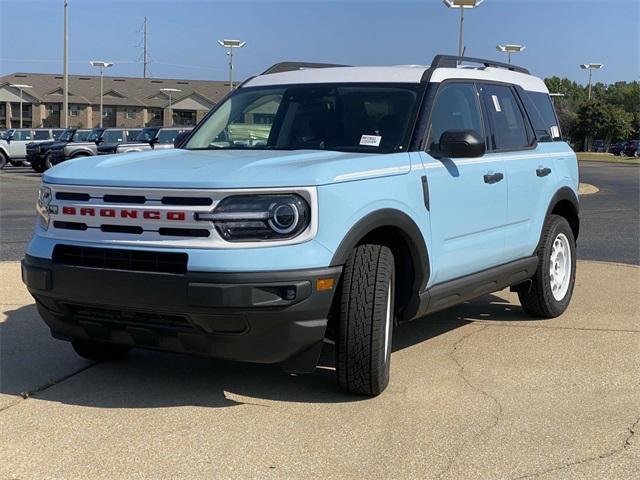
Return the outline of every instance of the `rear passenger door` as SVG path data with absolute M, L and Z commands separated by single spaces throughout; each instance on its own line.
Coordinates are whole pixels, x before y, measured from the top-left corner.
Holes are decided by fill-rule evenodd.
M 432 261 L 432 283 L 439 283 L 490 268 L 503 263 L 504 233 L 503 228 L 506 222 L 507 208 L 507 192 L 502 160 L 485 155 L 477 158 L 436 158 L 428 153 L 437 153 L 441 134 L 448 130 L 474 130 L 482 137 L 486 136 L 477 89 L 473 82 L 449 81 L 439 86 L 431 112 L 426 151 L 420 153 L 425 174 L 428 193 L 432 238 L 431 255 Z
M 522 258 L 532 254 L 532 249 L 537 244 L 539 235 L 534 230 L 534 221 L 542 200 L 543 184 L 549 181 L 552 170 L 551 165 L 552 159 L 539 150 L 533 129 L 521 98 L 514 86 L 502 84 L 478 84 L 485 115 L 490 131 L 489 146 L 490 150 L 489 157 L 502 159 L 504 163 L 508 201 L 507 219 L 505 229 L 505 247 L 503 255 L 505 262 Z

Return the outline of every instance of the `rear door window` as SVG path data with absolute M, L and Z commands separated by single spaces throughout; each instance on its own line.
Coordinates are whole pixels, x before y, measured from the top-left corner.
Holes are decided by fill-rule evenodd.
M 35 130 L 34 133 L 34 140 L 46 140 L 50 138 L 49 131 L 47 130 Z
M 124 141 L 124 130 L 109 130 L 104 132 L 102 139 L 105 143 L 120 143 Z
M 490 142 L 494 150 L 516 150 L 529 148 L 533 142 L 529 134 L 525 118 L 512 88 L 504 85 L 480 84 L 480 93 L 485 113 L 491 127 Z

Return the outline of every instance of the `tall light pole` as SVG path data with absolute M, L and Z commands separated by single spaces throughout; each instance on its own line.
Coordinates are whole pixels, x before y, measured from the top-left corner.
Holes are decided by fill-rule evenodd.
M 90 61 L 91 66 L 95 67 L 100 69 L 100 120 L 99 125 L 102 129 L 103 125 L 103 72 L 104 68 L 109 68 L 113 66 L 113 62 L 99 61 Z
M 246 45 L 245 41 L 226 39 L 222 40 L 218 40 L 218 44 L 222 47 L 228 49 L 227 55 L 229 56 L 229 75 L 230 91 L 234 90 L 233 89 L 233 53 L 234 49 L 238 48 L 242 48 Z
M 507 53 L 508 55 L 508 63 L 511 64 L 511 57 L 512 53 L 518 53 L 526 49 L 526 47 L 522 45 L 512 44 L 507 44 L 503 45 L 498 45 L 496 46 L 496 50 L 500 52 Z
M 30 88 L 32 88 L 32 86 L 23 84 L 10 84 L 10 87 L 17 88 L 19 89 L 20 95 L 20 101 L 19 103 L 20 107 L 19 122 L 20 128 L 23 128 L 23 89 Z
M 63 75 L 64 79 L 63 98 L 63 127 L 68 129 L 68 84 L 69 86 L 68 77 L 68 0 L 64 0 L 64 22 L 63 61 Z
M 603 68 L 603 64 L 595 63 L 588 63 L 586 64 L 581 64 L 580 67 L 581 69 L 585 69 L 589 71 L 588 95 L 588 99 L 591 100 L 592 90 L 592 71 L 595 70 Z
M 449 8 L 456 8 L 460 10 L 460 18 L 459 37 L 458 56 L 463 56 L 464 50 L 463 29 L 464 31 L 464 9 L 472 9 L 477 7 L 481 5 L 485 0 L 443 0 L 443 3 Z
M 582 69 L 589 70 L 588 93 L 588 99 L 590 102 L 592 95 L 592 74 L 593 70 L 597 70 L 602 68 L 604 64 L 594 63 L 587 63 L 585 64 L 581 64 L 580 67 Z M 588 151 L 589 147 L 589 137 L 585 134 L 584 147 L 584 151 Z
M 169 98 L 169 110 L 171 121 L 171 126 L 173 126 L 173 122 L 172 101 L 172 93 L 175 93 L 183 91 L 182 90 L 174 88 L 163 88 L 159 90 L 167 94 Z

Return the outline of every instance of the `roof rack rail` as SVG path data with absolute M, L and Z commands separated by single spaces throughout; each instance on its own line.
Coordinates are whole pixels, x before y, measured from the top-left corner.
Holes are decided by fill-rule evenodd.
M 286 72 L 299 70 L 304 69 L 324 68 L 341 67 L 346 67 L 350 65 L 332 64 L 319 63 L 307 62 L 281 62 L 272 66 L 260 74 L 261 75 Z
M 504 68 L 513 71 L 526 74 L 530 74 L 529 70 L 522 67 L 517 66 L 501 62 L 491 60 L 469 57 L 450 55 L 436 55 L 431 64 L 431 68 L 456 68 L 460 62 L 464 62 L 475 63 L 484 65 L 486 67 Z

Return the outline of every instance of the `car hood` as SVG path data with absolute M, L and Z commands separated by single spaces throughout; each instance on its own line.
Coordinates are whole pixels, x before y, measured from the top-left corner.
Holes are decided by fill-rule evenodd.
M 129 153 L 77 159 L 62 163 L 47 171 L 43 178 L 46 183 L 75 185 L 165 188 L 245 188 L 311 186 L 408 173 L 410 169 L 409 153 L 383 154 L 370 154 L 307 150 L 292 151 L 238 150 L 212 151 L 193 151 L 172 149 L 170 150 Z

